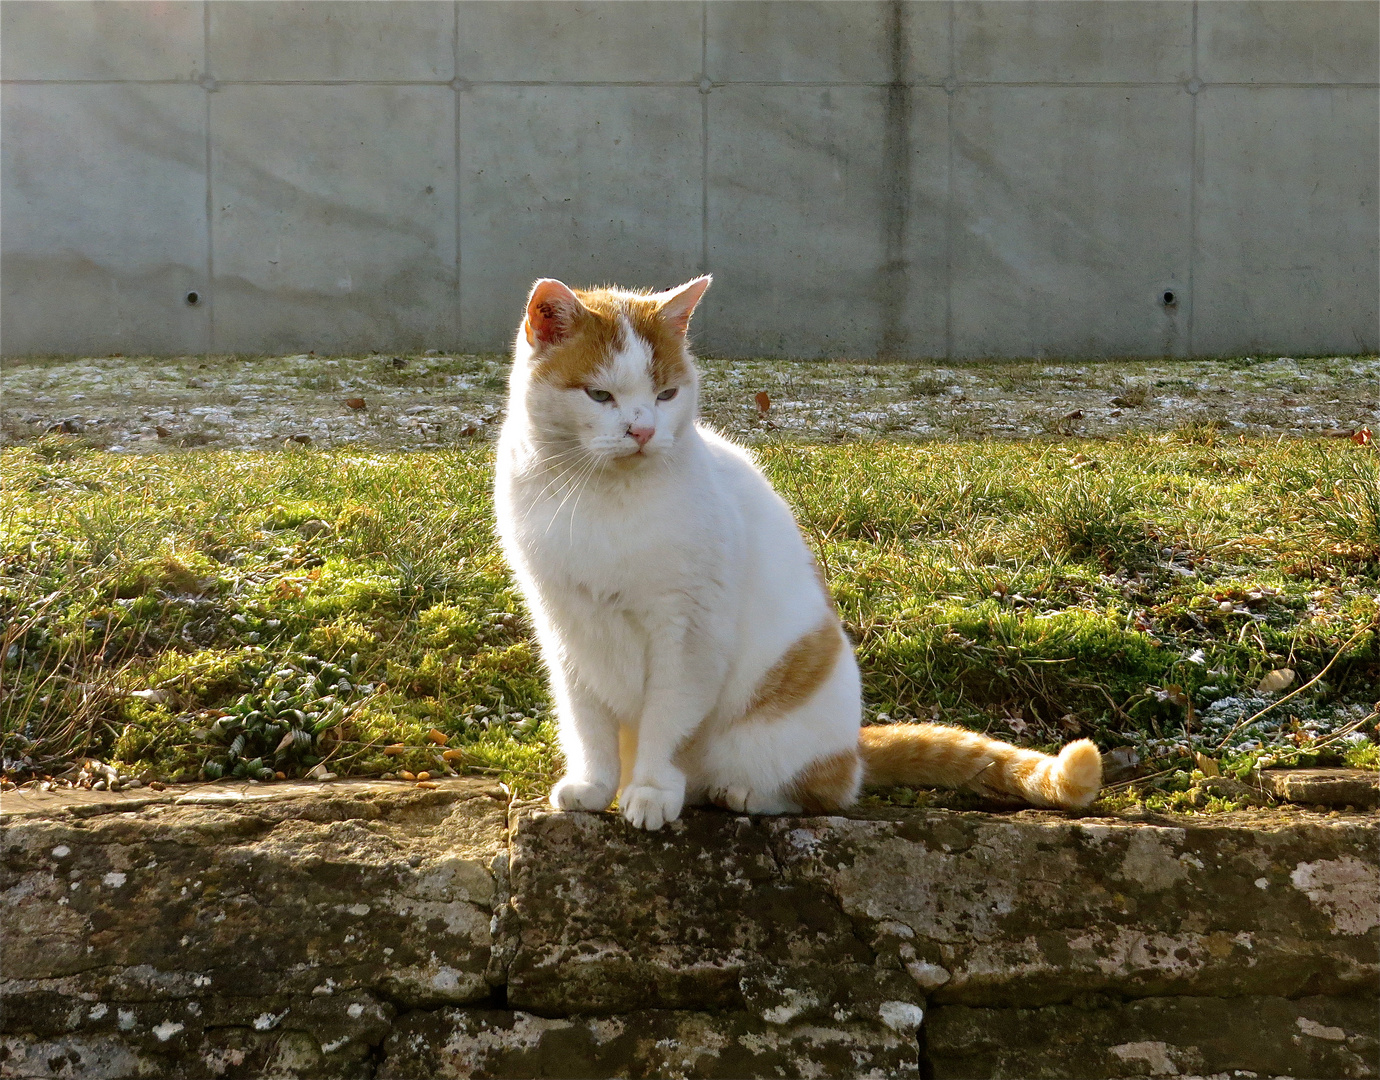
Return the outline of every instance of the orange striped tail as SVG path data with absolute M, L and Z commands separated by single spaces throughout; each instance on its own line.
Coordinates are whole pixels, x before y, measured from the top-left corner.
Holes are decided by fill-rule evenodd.
M 1018 797 L 1034 806 L 1073 809 L 1087 807 L 1097 796 L 1102 780 L 1101 755 L 1090 740 L 1079 740 L 1064 747 L 1057 757 L 1022 748 L 967 730 L 935 724 L 887 724 L 861 728 L 859 747 L 864 765 L 864 784 L 871 786 L 913 785 L 964 788 L 984 793 Z

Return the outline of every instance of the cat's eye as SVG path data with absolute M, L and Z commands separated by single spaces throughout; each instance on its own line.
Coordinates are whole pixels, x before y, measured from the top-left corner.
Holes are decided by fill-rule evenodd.
M 599 403 L 606 403 L 612 400 L 613 396 L 610 392 L 603 390 L 590 387 L 586 387 L 585 391 L 590 398 Z
M 674 387 L 671 387 L 659 393 L 657 396 L 657 401 L 668 401 L 674 398 L 678 392 L 678 388 Z

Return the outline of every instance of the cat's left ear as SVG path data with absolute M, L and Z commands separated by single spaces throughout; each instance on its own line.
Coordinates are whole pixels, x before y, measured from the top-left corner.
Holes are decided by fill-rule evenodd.
M 691 316 L 701 298 L 712 282 L 712 275 L 704 275 L 674 289 L 655 295 L 654 299 L 659 301 L 659 312 L 664 321 L 681 335 L 686 334 Z

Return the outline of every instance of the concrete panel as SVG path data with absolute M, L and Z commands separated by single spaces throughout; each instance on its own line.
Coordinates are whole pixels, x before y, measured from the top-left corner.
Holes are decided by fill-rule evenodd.
M 1380 78 L 1380 5 L 1372 0 L 1310 0 L 1304 3 L 1260 2 L 1256 0 L 1237 0 L 1231 3 L 1199 4 L 1199 77 L 1208 82 L 1267 82 L 1376 83 Z
M 445 345 L 453 340 L 455 297 L 454 152 L 454 93 L 445 86 L 230 86 L 212 95 L 215 277 L 215 343 L 239 351 L 360 350 Z
M 197 85 L 67 85 L 7 85 L 3 95 L 4 144 L 0 167 L 3 208 L 3 350 L 7 355 L 128 352 L 182 353 L 206 348 L 206 307 L 185 304 L 188 291 L 206 292 L 205 92 Z
M 694 88 L 648 87 L 480 87 L 460 97 L 461 183 L 461 334 L 467 348 L 506 348 L 514 332 L 531 282 L 539 276 L 555 276 L 576 286 L 609 283 L 663 288 L 698 274 L 701 251 L 701 96 Z
M 1111 4 L 1103 0 L 1042 0 L 1032 3 L 1015 3 L 1005 0 L 955 3 L 955 68 L 958 79 L 1007 82 L 1142 82 L 1187 80 L 1192 74 L 1192 4 L 1181 0 L 1127 0 Z
M 872 355 L 882 349 L 915 355 L 935 355 L 943 352 L 943 194 L 945 186 L 945 95 L 939 90 L 913 89 L 898 176 L 887 175 L 880 165 L 887 156 L 887 90 L 867 87 L 729 87 L 710 96 L 709 263 L 719 274 L 718 287 L 707 296 L 703 338 L 707 350 L 721 353 L 806 356 Z M 902 263 L 887 270 L 888 256 Z
M 563 0 L 533 0 L 516 4 L 508 0 L 476 0 L 459 4 L 459 77 L 472 81 L 693 82 L 700 78 L 702 62 L 702 4 L 688 0 L 610 0 L 574 3 Z
M 707 66 L 710 79 L 725 82 L 889 82 L 894 79 L 893 56 L 905 56 L 908 80 L 941 81 L 948 72 L 948 4 L 918 2 L 898 4 L 868 0 L 840 3 L 829 0 L 805 0 L 789 3 L 764 3 L 753 0 L 728 0 L 707 4 Z M 892 42 L 892 36 L 900 34 L 902 41 Z
M 210 4 L 208 59 L 210 74 L 221 80 L 450 80 L 454 75 L 454 4 L 409 0 L 351 2 L 347 0 L 314 0 L 297 3 L 248 3 L 243 0 L 219 0 Z
M 1187 349 L 1185 304 L 1167 310 L 1159 301 L 1165 288 L 1181 293 L 1187 287 L 1190 251 L 1191 97 L 1177 87 L 1110 88 L 1042 88 L 986 87 L 959 90 L 955 102 L 953 277 L 951 287 L 953 350 L 956 357 L 1176 355 Z
M 202 74 L 204 54 L 203 5 L 199 2 L 171 3 L 125 2 L 121 0 L 74 0 L 60 3 L 49 0 L 6 0 L 0 7 L 0 65 L 5 80 L 87 80 L 135 79 L 142 80 L 195 80 Z
M 1249 352 L 1376 353 L 1380 283 L 1376 247 L 1380 223 L 1377 219 L 1377 90 L 1357 88 L 1211 88 L 1199 96 L 1200 156 L 1198 239 L 1195 256 L 1194 349 L 1205 356 Z

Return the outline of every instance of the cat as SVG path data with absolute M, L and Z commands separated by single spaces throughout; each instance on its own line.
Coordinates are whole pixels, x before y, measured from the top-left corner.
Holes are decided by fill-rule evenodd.
M 829 813 L 855 803 L 863 784 L 967 787 L 1048 807 L 1088 806 L 1101 785 L 1101 757 L 1091 740 L 1072 742 L 1056 758 L 953 727 L 931 724 L 863 725 L 860 672 L 822 573 L 784 500 L 776 494 L 748 451 L 697 422 L 698 372 L 686 341 L 690 318 L 712 279 L 704 275 L 666 292 L 636 292 L 613 287 L 576 291 L 549 277 L 534 284 L 517 334 L 506 415 L 498 445 L 495 494 L 499 537 L 532 617 L 554 700 L 566 772 L 550 792 L 551 805 L 562 810 L 606 811 L 615 800 L 631 825 L 653 831 L 678 818 L 684 805 L 709 803 L 747 814 Z

